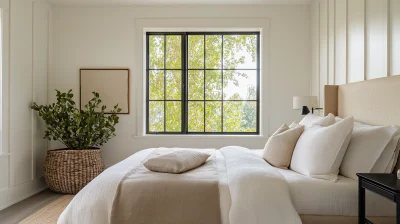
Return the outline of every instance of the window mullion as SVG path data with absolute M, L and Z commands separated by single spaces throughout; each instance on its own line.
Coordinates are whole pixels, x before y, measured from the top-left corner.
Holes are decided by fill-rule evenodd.
M 223 120 L 224 114 L 224 58 L 223 60 L 224 54 L 224 35 L 222 35 L 221 44 L 221 77 L 222 81 L 221 86 L 221 132 L 224 132 L 224 118 Z
M 204 35 L 203 50 L 203 54 L 204 58 L 203 59 L 203 75 L 204 81 L 203 83 L 204 87 L 203 92 L 204 90 L 204 97 L 203 95 L 204 105 L 203 110 L 204 116 L 203 114 L 204 126 L 204 132 L 206 132 L 206 35 Z
M 166 98 L 167 100 L 166 91 L 166 47 L 167 43 L 166 39 L 166 35 L 164 35 L 164 132 L 166 132 L 166 118 L 167 120 L 166 113 Z
M 187 37 L 185 33 L 184 33 L 182 34 L 181 35 L 181 54 L 182 76 L 182 80 L 181 103 L 182 106 L 181 111 L 181 133 L 187 134 L 188 130 L 187 125 L 188 124 L 187 119 L 187 82 L 188 84 L 187 75 L 187 64 L 186 56 L 187 52 L 186 43 Z

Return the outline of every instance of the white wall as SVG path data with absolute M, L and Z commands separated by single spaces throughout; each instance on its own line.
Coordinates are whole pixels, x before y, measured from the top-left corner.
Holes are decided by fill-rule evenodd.
M 0 3 L 6 2 L 8 7 L 4 10 L 7 17 L 3 22 L 7 30 L 3 40 L 3 67 L 2 88 L 3 100 L 2 105 L 3 109 L 2 128 L 3 145 L 0 155 L 0 210 L 10 205 L 26 198 L 45 188 L 42 169 L 44 155 L 47 148 L 47 142 L 42 139 L 44 127 L 41 122 L 30 108 L 32 101 L 47 103 L 47 91 L 48 47 L 50 6 L 43 0 L 7 0 Z M 4 58 L 8 58 L 10 62 L 4 63 Z M 5 73 L 4 68 L 8 69 Z
M 106 166 L 110 166 L 137 151 L 145 148 L 162 146 L 195 147 L 201 148 L 208 147 L 218 148 L 228 145 L 240 145 L 251 148 L 262 148 L 266 142 L 267 136 L 280 126 L 283 121 L 288 123 L 301 118 L 298 111 L 292 111 L 292 96 L 297 95 L 310 95 L 311 58 L 310 23 L 310 6 L 187 6 L 109 7 L 54 7 L 52 11 L 50 71 L 49 76 L 49 101 L 55 101 L 55 94 L 54 89 L 65 91 L 72 88 L 77 101 L 79 90 L 79 68 L 131 68 L 131 115 L 120 115 L 120 123 L 117 127 L 117 136 L 102 148 Z M 178 23 L 180 28 L 184 23 L 189 28 L 191 24 L 190 19 L 252 19 L 269 21 L 268 31 L 265 35 L 268 51 L 263 57 L 263 63 L 268 65 L 263 73 L 263 78 L 266 83 L 263 90 L 263 136 L 234 137 L 202 136 L 143 136 L 141 124 L 145 121 L 142 115 L 142 82 L 143 72 L 138 64 L 142 59 L 140 38 L 143 32 L 137 24 L 144 20 L 153 20 L 153 26 L 157 26 L 157 21 L 169 19 Z M 50 143 L 49 148 L 62 147 L 56 143 Z
M 334 84 L 338 85 L 394 75 L 400 75 L 400 0 L 314 0 L 311 6 L 312 22 L 311 20 L 312 40 L 312 78 L 311 82 L 312 93 L 320 96 L 321 104 L 323 100 L 323 86 L 327 84 Z

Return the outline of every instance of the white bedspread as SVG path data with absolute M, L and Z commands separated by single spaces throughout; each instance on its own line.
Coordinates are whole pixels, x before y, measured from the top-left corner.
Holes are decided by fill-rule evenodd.
M 305 176 L 296 172 L 291 170 L 277 169 L 285 178 L 289 186 L 293 204 L 297 212 L 301 215 L 315 215 L 338 216 L 358 216 L 358 181 L 343 176 L 339 176 L 337 181 L 335 182 Z M 366 190 L 366 213 L 369 216 L 375 216 L 394 217 L 396 212 L 395 204 L 385 198 Z M 252 153 L 260 157 L 262 157 L 263 148 L 258 150 L 251 150 Z
M 267 163 L 260 157 L 249 152 L 249 149 L 234 146 L 226 147 L 216 152 L 217 164 L 217 169 L 219 173 L 219 187 L 221 214 L 222 224 L 256 224 L 260 223 L 279 224 L 293 224 L 302 223 L 291 201 L 289 188 L 285 179 L 278 171 Z M 82 223 L 89 224 L 105 224 L 110 223 L 111 211 L 118 185 L 127 172 L 141 163 L 155 149 L 146 149 L 135 154 L 115 165 L 109 168 L 91 182 L 77 194 L 61 215 L 57 224 L 78 224 Z

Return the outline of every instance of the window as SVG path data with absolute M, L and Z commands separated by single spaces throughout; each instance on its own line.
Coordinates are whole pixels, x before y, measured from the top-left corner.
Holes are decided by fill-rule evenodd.
M 146 60 L 147 110 L 146 133 L 151 134 L 259 134 L 260 82 L 260 32 L 204 32 L 166 33 L 146 33 Z

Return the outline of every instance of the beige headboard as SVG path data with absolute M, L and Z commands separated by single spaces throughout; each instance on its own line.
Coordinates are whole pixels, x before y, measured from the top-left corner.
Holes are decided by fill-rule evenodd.
M 395 125 L 400 126 L 400 75 L 353 83 L 335 86 L 331 85 L 325 85 L 324 114 L 332 113 L 340 117 L 353 116 L 358 121 L 374 125 Z
M 324 115 L 331 113 L 342 118 L 352 116 L 358 121 L 369 124 L 376 125 L 396 125 L 400 127 L 400 75 L 394 76 L 354 83 L 341 85 L 325 85 Z M 397 163 L 397 164 L 393 172 L 397 172 L 400 167 L 400 156 Z

